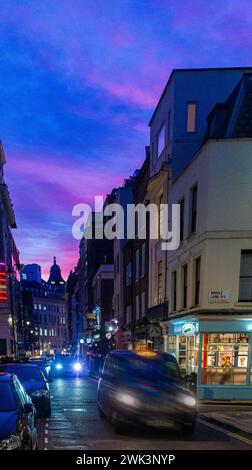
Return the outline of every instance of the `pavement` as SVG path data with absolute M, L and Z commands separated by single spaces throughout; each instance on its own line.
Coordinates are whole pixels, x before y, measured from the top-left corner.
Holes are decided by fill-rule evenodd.
M 52 397 L 52 415 L 50 419 L 38 421 L 39 448 L 47 450 L 55 449 L 90 450 L 174 450 L 182 449 L 187 450 L 252 450 L 252 436 L 246 431 L 251 430 L 252 406 L 243 407 L 237 406 L 231 408 L 227 405 L 199 404 L 199 416 L 194 435 L 190 439 L 174 433 L 142 428 L 135 428 L 126 429 L 123 435 L 116 434 L 111 426 L 107 421 L 100 418 L 96 402 L 96 395 L 97 381 L 89 377 L 77 379 L 56 378 L 50 385 Z M 238 429 L 239 422 L 246 429 Z M 229 421 L 233 418 L 232 429 Z
M 242 433 L 252 437 L 252 406 L 247 410 L 242 409 L 237 411 L 237 406 L 233 405 L 229 405 L 226 410 L 219 410 L 203 412 L 201 415 L 202 418 L 208 421 L 216 423 L 225 427 L 230 430 Z

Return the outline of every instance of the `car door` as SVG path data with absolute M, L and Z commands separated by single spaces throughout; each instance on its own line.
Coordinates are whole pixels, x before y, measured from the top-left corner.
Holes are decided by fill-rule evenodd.
M 99 384 L 98 395 L 98 401 L 102 409 L 105 414 L 110 415 L 113 407 L 116 389 L 116 379 L 117 363 L 117 359 L 112 356 L 108 356 L 105 361 L 100 380 Z
M 35 416 L 34 411 L 25 411 L 25 405 L 32 404 L 19 381 L 15 377 L 13 380 L 16 395 L 19 405 L 19 424 L 18 424 L 21 434 L 23 447 L 30 449 L 32 446 L 32 432 L 34 428 L 35 424 L 34 419 Z

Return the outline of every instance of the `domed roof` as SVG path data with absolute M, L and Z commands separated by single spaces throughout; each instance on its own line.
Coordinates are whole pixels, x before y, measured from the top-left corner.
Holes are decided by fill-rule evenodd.
M 56 264 L 56 257 L 54 256 L 53 260 L 53 264 L 50 269 L 50 275 L 48 281 L 49 284 L 54 285 L 64 285 L 65 283 L 65 282 L 61 275 L 61 270 L 59 266 L 59 265 Z

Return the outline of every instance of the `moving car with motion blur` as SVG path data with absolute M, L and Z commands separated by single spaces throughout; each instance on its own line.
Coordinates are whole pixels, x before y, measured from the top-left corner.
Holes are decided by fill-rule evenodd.
M 29 363 L 36 365 L 40 368 L 46 378 L 50 383 L 51 380 L 51 367 L 50 363 L 47 358 L 39 356 L 29 357 Z
M 50 388 L 49 387 L 48 382 L 39 367 L 35 365 L 27 363 L 15 363 L 11 364 L 0 364 L 0 372 L 5 372 L 11 374 L 15 374 L 18 378 L 26 392 L 30 396 L 39 416 L 45 418 L 50 417 L 51 413 Z
M 86 373 L 85 364 L 83 360 L 77 357 L 67 356 L 63 356 L 61 357 L 57 357 L 51 366 L 51 373 L 52 377 L 77 377 L 82 376 Z
M 113 424 L 115 431 L 120 432 L 126 424 L 138 424 L 158 428 L 165 428 L 181 431 L 186 435 L 193 435 L 197 416 L 197 404 L 194 395 L 184 385 L 180 376 L 179 367 L 175 358 L 171 354 L 153 352 L 148 350 L 142 351 L 120 351 L 116 350 L 110 352 L 106 357 L 100 378 L 98 383 L 97 400 L 99 411 L 102 418 L 108 418 Z
M 35 450 L 37 446 L 36 411 L 30 397 L 26 393 L 16 376 L 5 373 L 0 373 L 0 450 L 14 450 L 18 449 L 29 450 Z

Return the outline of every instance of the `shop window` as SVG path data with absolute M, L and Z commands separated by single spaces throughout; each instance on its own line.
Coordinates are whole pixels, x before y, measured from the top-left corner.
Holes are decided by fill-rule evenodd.
M 169 336 L 168 339 L 168 353 L 172 354 L 172 356 L 173 354 L 175 358 L 176 356 L 176 341 L 177 337 L 175 336 Z
M 239 295 L 239 301 L 242 302 L 251 302 L 252 300 L 252 250 L 242 250 L 241 255 L 240 272 Z
M 246 385 L 246 379 L 248 359 L 248 349 L 249 335 L 242 333 L 226 333 L 222 334 L 203 334 L 202 353 L 202 384 L 213 385 Z

